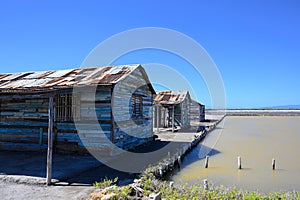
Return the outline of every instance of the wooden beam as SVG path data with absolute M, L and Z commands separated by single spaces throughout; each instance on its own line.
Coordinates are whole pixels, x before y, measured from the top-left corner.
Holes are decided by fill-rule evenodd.
M 52 174 L 52 162 L 53 144 L 53 135 L 54 117 L 54 107 L 53 100 L 53 96 L 52 94 L 49 98 L 49 115 L 48 132 L 48 140 L 47 157 L 47 161 L 46 178 L 46 184 L 49 185 L 51 184 Z
M 25 99 L 28 99 L 49 98 L 52 94 L 68 94 L 73 92 L 74 88 L 75 87 L 69 87 L 65 88 L 61 87 L 62 88 L 44 88 L 41 90 L 36 89 L 32 90 L 28 89 L 29 90 L 13 90 L 7 89 L 9 90 L 3 90 L 5 89 L 0 90 L 1 96 L 0 94 L 0 99 Z M 92 86 L 79 86 L 75 88 L 76 92 L 83 92 L 83 93 L 91 89 L 94 89 L 95 85 L 90 85 Z M 110 84 L 102 84 L 98 86 L 101 86 L 106 87 L 111 87 L 113 90 L 114 85 Z M 96 91 L 97 90 L 99 90 L 99 87 L 97 87 Z
M 174 134 L 174 108 L 175 106 L 173 104 L 172 109 L 172 131 Z
M 47 98 L 51 95 L 49 93 L 39 94 L 23 94 L 25 95 L 19 94 L 11 94 L 5 95 L 5 93 L 2 93 L 0 97 L 0 99 L 36 99 L 43 98 Z
M 156 113 L 157 111 L 156 115 L 157 113 L 157 119 L 156 123 L 157 127 L 157 132 L 159 132 L 159 123 L 160 121 L 159 116 L 160 118 L 159 111 L 159 106 L 157 103 L 156 108 Z
M 179 105 L 180 107 L 181 121 L 181 128 L 185 127 L 185 123 L 186 123 L 184 119 L 183 110 L 183 103 L 182 103 Z M 189 114 L 187 114 L 188 116 L 189 118 Z
M 112 142 L 110 149 L 111 147 L 111 151 L 113 152 L 114 144 L 113 146 L 114 140 L 114 133 L 115 129 L 114 116 L 113 110 L 114 106 L 114 92 L 113 94 L 114 87 L 112 87 L 111 92 L 111 96 L 110 100 L 111 98 L 110 105 L 111 119 L 110 136 L 111 144 Z

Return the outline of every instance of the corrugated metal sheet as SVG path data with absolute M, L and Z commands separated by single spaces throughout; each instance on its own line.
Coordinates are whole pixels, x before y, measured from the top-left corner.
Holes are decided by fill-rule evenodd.
M 27 72 L 23 73 L 17 73 L 11 74 L 1 79 L 0 81 L 8 81 L 17 80 L 17 79 L 33 73 L 34 72 Z
M 88 86 L 93 85 L 110 84 L 114 84 L 121 80 L 141 65 L 123 65 L 121 66 L 110 66 L 106 67 L 86 68 L 79 68 L 67 70 L 46 71 L 34 72 L 30 72 L 10 74 L 0 74 L 0 90 L 9 92 L 10 89 L 17 90 L 25 90 L 29 88 L 40 90 L 52 88 L 69 87 L 86 85 Z
M 157 104 L 166 104 L 168 105 L 179 104 L 184 101 L 188 93 L 188 91 L 162 91 L 155 95 L 154 102 Z
M 49 74 L 48 71 L 37 71 L 39 72 L 35 72 L 23 78 L 30 79 L 34 79 L 42 77 L 42 76 L 47 74 L 48 75 Z
M 0 74 L 0 79 L 2 79 L 10 75 L 11 74 Z
M 123 66 L 117 66 L 117 67 L 113 69 L 108 73 L 111 74 L 116 74 L 120 72 L 121 70 L 122 72 Z
M 33 87 L 36 87 L 40 85 L 42 85 L 50 81 L 52 79 L 48 78 L 44 78 L 40 79 L 34 80 L 33 81 L 23 86 L 27 88 Z
M 29 83 L 33 81 L 34 80 L 26 79 L 19 79 L 21 80 L 10 81 L 4 82 L 4 83 L 0 85 L 0 88 L 7 89 L 13 89 L 25 86 L 27 84 L 31 84 Z
M 56 71 L 53 73 L 45 77 L 50 78 L 56 78 L 65 76 L 71 72 L 75 70 L 73 69 L 69 69 L 71 70 L 60 70 Z

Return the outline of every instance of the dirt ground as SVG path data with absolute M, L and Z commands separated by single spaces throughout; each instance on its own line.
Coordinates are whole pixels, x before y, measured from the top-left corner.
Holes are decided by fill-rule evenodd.
M 9 182 L 0 182 L 0 199 L 5 200 L 33 199 L 38 200 L 38 199 L 49 200 L 55 199 L 59 200 L 72 199 L 89 199 L 89 194 L 95 190 L 94 186 L 73 185 L 69 186 L 65 185 L 46 186 L 21 184 Z
M 45 159 L 42 163 L 39 158 L 43 158 L 43 156 L 39 154 L 32 154 L 32 152 L 25 152 L 21 153 L 11 152 L 0 152 L 0 200 L 13 199 L 59 199 L 89 199 L 89 194 L 95 190 L 97 190 L 91 185 L 96 181 L 100 181 L 104 178 L 112 179 L 118 177 L 118 185 L 123 185 L 131 183 L 137 176 L 137 174 L 119 171 L 111 168 L 103 164 L 99 166 L 94 160 L 85 159 L 83 163 L 79 162 L 84 158 L 81 157 L 77 159 L 68 157 L 60 156 L 56 155 L 57 163 L 53 166 L 54 172 L 55 184 L 51 186 L 45 186 Z M 129 162 L 132 165 L 142 164 L 144 166 L 155 163 L 163 157 L 163 155 L 167 156 L 168 151 L 171 152 L 176 151 L 177 148 L 188 141 L 183 142 L 176 142 L 165 149 L 162 156 L 160 152 L 149 160 L 141 158 L 141 161 L 136 161 Z M 154 151 L 165 146 L 169 142 L 163 141 L 157 141 L 147 145 L 137 150 L 139 152 L 143 152 Z M 126 157 L 119 157 L 116 164 L 121 165 L 127 162 L 128 163 L 128 158 Z M 59 163 L 68 163 L 74 167 L 72 167 Z M 193 133 L 191 133 L 189 138 L 193 139 Z M 63 162 L 57 162 L 64 159 L 63 158 L 68 159 Z M 88 168 L 83 164 L 88 163 Z

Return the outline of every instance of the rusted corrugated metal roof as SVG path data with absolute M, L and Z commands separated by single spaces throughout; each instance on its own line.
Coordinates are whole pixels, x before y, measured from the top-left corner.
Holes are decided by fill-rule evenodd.
M 11 74 L 0 74 L 0 79 L 2 79 L 10 75 Z
M 157 104 L 171 105 L 175 104 L 179 104 L 184 101 L 184 100 L 187 96 L 188 95 L 188 91 L 163 91 L 161 92 L 160 92 L 155 95 L 154 102 Z
M 44 71 L 36 72 L 31 72 L 8 74 L 0 74 L 0 91 L 19 90 L 26 90 L 31 89 L 36 90 L 40 90 L 64 87 L 62 88 L 77 86 L 105 85 L 114 84 L 121 80 L 141 65 L 130 65 L 110 66 L 106 67 L 84 68 L 79 68 L 67 70 Z M 144 69 L 142 73 L 145 73 Z

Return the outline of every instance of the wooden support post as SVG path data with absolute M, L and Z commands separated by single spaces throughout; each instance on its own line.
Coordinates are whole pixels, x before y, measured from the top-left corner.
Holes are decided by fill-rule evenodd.
M 205 168 L 208 168 L 209 156 L 206 156 L 205 161 Z
M 160 117 L 159 112 L 159 105 L 156 105 L 156 110 L 157 114 L 156 112 L 157 116 L 156 124 L 157 128 L 157 132 L 159 132 L 159 120 L 160 122 L 159 117 Z
M 53 144 L 53 133 L 54 115 L 53 97 L 53 95 L 52 94 L 49 98 L 49 109 L 48 113 L 49 117 L 48 128 L 48 140 L 47 157 L 47 161 L 46 178 L 46 184 L 49 185 L 51 184 L 52 174 L 52 162 Z
M 178 164 L 178 168 L 181 168 L 181 156 L 178 156 L 178 160 L 177 158 Z
M 114 95 L 113 90 L 114 92 L 114 87 L 112 87 L 111 92 L 110 110 L 111 112 L 111 120 L 110 135 L 110 140 L 112 144 L 111 143 L 111 150 L 113 150 L 113 146 L 115 145 L 112 145 L 114 142 L 114 135 L 115 127 L 114 112 Z
M 113 156 L 115 152 L 114 151 L 114 138 L 115 126 L 114 109 L 114 86 L 112 86 L 111 91 L 110 108 L 110 117 L 111 115 L 110 120 L 111 120 L 110 127 L 110 148 L 109 155 L 112 156 Z
M 272 162 L 272 169 L 275 170 L 275 159 L 273 157 Z
M 241 157 L 239 155 L 238 157 L 238 169 L 242 169 L 241 161 Z
M 165 108 L 163 106 L 161 110 L 162 110 L 162 118 L 163 122 L 162 123 L 163 127 L 167 127 L 168 126 L 167 117 L 167 112 Z
M 174 133 L 174 122 L 175 124 L 174 115 L 174 106 L 173 104 L 172 111 L 172 133 Z

